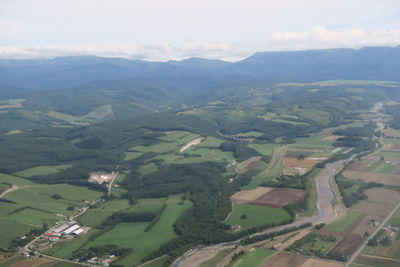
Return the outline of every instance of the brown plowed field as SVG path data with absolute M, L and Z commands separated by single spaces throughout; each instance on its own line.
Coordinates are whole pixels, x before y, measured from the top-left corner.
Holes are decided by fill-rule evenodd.
M 343 172 L 344 176 L 350 179 L 359 180 L 361 180 L 365 182 L 372 182 L 381 183 L 385 185 L 400 186 L 400 175 L 392 174 L 381 174 L 377 173 L 367 172 L 353 171 L 347 170 Z
M 363 239 L 360 235 L 348 234 L 349 235 L 345 235 L 343 239 L 332 249 L 332 251 L 337 252 L 343 253 L 345 255 L 350 255 L 356 250 L 358 246 L 362 243 Z
M 351 255 L 357 248 L 361 243 L 363 239 L 363 235 L 369 226 L 369 221 L 367 218 L 371 216 L 364 215 L 360 215 L 351 225 L 349 225 L 345 231 L 339 232 L 330 231 L 324 230 L 319 231 L 319 234 L 336 236 L 335 237 L 341 239 L 335 246 L 332 250 L 333 251 L 342 253 L 346 255 Z
M 303 265 L 303 264 L 310 258 L 302 255 L 297 255 L 286 253 L 278 253 L 267 259 L 258 266 L 261 267 L 299 267 Z
M 245 204 L 249 202 L 250 201 L 254 201 L 259 198 L 273 190 L 275 188 L 267 187 L 260 187 L 250 190 L 245 190 L 237 192 L 233 195 L 231 197 L 231 201 L 238 204 Z
M 368 200 L 374 202 L 381 202 L 389 204 L 396 204 L 400 202 L 400 194 L 396 191 L 384 188 L 370 188 L 372 189 L 367 189 L 365 192 L 368 197 Z
M 254 201 L 249 202 L 248 204 L 261 206 L 274 207 L 280 208 L 285 206 L 289 204 L 293 204 L 304 200 L 307 195 L 307 191 L 306 190 L 287 188 L 274 188 L 273 190 L 265 194 L 258 198 Z

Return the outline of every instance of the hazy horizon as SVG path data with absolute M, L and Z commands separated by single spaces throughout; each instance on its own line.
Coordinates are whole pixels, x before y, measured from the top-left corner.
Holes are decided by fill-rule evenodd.
M 280 51 L 309 50 L 335 48 L 359 48 L 367 46 L 396 46 L 400 44 L 400 20 L 398 14 L 400 2 L 392 0 L 376 1 L 350 0 L 352 1 L 310 0 L 302 1 L 284 0 L 279 2 L 254 0 L 246 1 L 190 1 L 174 0 L 166 2 L 157 0 L 152 0 L 144 2 L 120 0 L 112 1 L 88 1 L 67 0 L 54 1 L 44 0 L 5 0 L 0 2 L 0 58 L 48 58 L 62 56 L 85 55 L 93 55 L 105 57 L 117 57 L 155 61 L 179 60 L 192 57 L 200 57 L 236 61 L 260 51 Z

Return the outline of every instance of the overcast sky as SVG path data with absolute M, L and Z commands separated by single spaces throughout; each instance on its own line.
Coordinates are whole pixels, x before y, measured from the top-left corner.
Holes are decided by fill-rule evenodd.
M 152 60 L 180 59 L 196 56 L 229 60 L 237 60 L 259 51 L 274 51 L 348 47 L 352 48 L 383 45 L 400 45 L 400 0 L 165 0 L 0 0 L 0 58 L 29 58 L 92 54 L 100 56 L 114 56 Z

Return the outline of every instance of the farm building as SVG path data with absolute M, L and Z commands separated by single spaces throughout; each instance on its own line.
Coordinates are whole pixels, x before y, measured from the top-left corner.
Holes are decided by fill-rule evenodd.
M 72 234 L 77 235 L 81 234 L 81 233 L 85 231 L 81 228 L 78 229 L 72 232 Z
M 66 235 L 73 233 L 75 231 L 81 227 L 77 224 L 76 224 L 72 226 L 63 231 L 62 233 Z

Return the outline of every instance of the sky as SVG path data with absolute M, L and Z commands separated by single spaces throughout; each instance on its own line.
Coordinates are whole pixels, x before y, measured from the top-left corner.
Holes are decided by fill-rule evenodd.
M 336 48 L 358 48 L 366 46 L 400 46 L 400 0 L 394 0 L 159 0 L 0 0 L 0 58 L 44 58 L 74 55 L 92 55 L 157 61 L 176 60 L 192 57 L 201 57 L 234 61 L 239 60 L 259 51 L 279 51 Z

